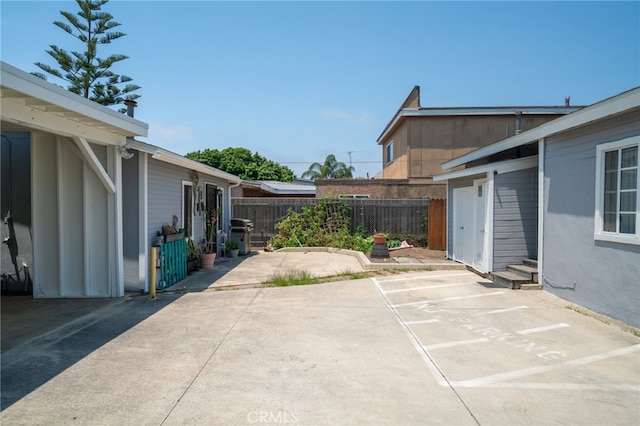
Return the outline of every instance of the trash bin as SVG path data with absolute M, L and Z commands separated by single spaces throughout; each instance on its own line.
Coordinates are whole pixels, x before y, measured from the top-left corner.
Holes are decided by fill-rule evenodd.
M 250 219 L 240 218 L 233 218 L 229 221 L 231 225 L 229 235 L 229 239 L 237 243 L 239 250 L 239 254 L 245 255 L 251 252 L 251 236 L 250 234 L 253 229 L 253 224 Z

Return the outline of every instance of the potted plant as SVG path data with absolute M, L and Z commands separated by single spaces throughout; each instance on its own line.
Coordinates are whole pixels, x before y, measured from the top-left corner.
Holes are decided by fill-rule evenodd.
M 382 233 L 377 233 L 373 235 L 374 244 L 380 245 L 385 244 L 386 244 L 386 235 Z
M 205 239 L 201 247 L 202 253 L 200 254 L 201 266 L 204 269 L 213 269 L 216 256 L 216 229 L 215 224 L 217 220 L 217 215 L 215 210 L 210 211 L 204 210 L 205 214 L 204 228 L 205 232 Z
M 198 253 L 195 245 L 192 238 L 187 238 L 187 272 L 193 271 L 198 269 L 199 263 Z
M 225 249 L 228 255 L 228 257 L 232 258 L 236 258 L 238 256 L 239 252 L 239 246 L 237 242 L 231 240 L 227 240 L 225 243 Z

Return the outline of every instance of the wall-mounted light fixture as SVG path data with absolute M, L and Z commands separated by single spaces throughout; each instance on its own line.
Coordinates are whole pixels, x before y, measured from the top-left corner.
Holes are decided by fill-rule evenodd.
M 122 158 L 126 160 L 131 159 L 134 155 L 134 153 L 128 151 L 127 149 L 128 147 L 126 143 L 125 145 L 117 147 L 118 152 Z

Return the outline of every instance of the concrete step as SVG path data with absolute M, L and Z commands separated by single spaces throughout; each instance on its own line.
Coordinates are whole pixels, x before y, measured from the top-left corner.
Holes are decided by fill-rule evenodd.
M 538 281 L 538 273 L 537 268 L 525 265 L 508 265 L 506 270 L 522 276 L 526 278 L 535 283 L 539 282 Z
M 527 284 L 521 284 L 520 286 L 520 290 L 541 290 L 543 286 L 538 283 L 529 283 Z
M 528 284 L 532 283 L 530 279 L 526 278 L 521 275 L 508 271 L 500 271 L 498 272 L 493 272 L 492 275 L 494 283 L 513 289 L 520 289 L 522 284 Z
M 529 266 L 537 269 L 538 265 L 538 264 L 537 260 L 531 259 L 523 259 L 523 263 L 525 266 Z

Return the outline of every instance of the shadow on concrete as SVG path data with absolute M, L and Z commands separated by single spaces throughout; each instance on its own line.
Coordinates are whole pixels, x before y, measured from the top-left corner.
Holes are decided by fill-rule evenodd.
M 173 286 L 158 292 L 156 299 L 151 299 L 148 294 L 128 294 L 124 298 L 78 299 L 34 299 L 30 296 L 2 296 L 1 307 L 2 361 L 0 383 L 1 398 L 0 411 L 4 410 L 94 351 L 169 305 L 188 292 L 201 291 L 236 267 L 252 254 L 232 259 L 221 258 L 212 270 L 196 270 L 186 278 Z
M 1 403 L 0 410 L 4 410 L 91 353 L 165 307 L 179 298 L 180 294 L 166 294 L 154 299 L 143 295 L 114 300 L 89 313 L 83 312 L 97 306 L 96 300 L 69 300 L 57 305 L 59 313 L 55 313 L 55 308 L 51 306 L 41 310 L 41 314 L 54 313 L 50 318 L 55 323 L 67 319 L 62 325 L 40 333 L 33 331 L 31 338 L 15 345 L 2 353 L 1 382 Z M 77 308 L 83 313 L 72 319 L 64 313 L 71 308 Z M 5 324 L 3 319 L 2 330 L 5 335 Z
M 206 290 L 211 284 L 217 281 L 250 257 L 257 255 L 255 251 L 233 258 L 217 258 L 215 264 L 214 268 L 210 270 L 202 269 L 197 270 L 190 273 L 187 278 L 171 286 L 159 291 L 159 293 L 184 292 L 194 292 Z

